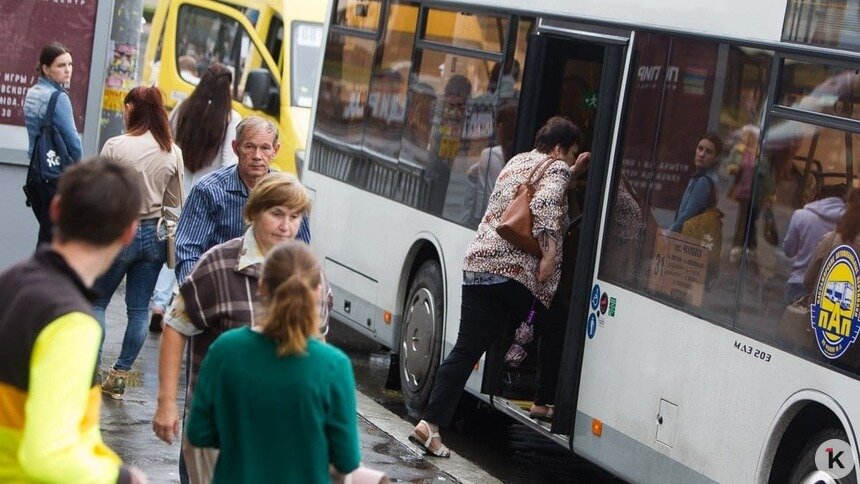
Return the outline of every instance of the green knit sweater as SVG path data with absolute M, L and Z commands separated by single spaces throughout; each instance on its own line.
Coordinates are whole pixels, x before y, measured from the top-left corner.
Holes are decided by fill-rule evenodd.
M 224 332 L 210 348 L 203 362 L 186 426 L 188 439 L 195 446 L 221 448 L 212 483 L 257 483 L 268 482 L 329 483 L 329 462 L 342 474 L 358 468 L 360 457 L 354 379 L 350 361 L 340 350 L 317 340 L 310 340 L 305 355 L 278 357 L 274 340 L 244 327 Z

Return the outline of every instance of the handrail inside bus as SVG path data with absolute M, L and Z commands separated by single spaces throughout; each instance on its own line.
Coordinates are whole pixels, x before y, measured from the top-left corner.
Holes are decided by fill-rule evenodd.
M 419 173 L 423 173 L 425 169 L 423 165 L 414 162 L 403 158 L 395 158 L 378 152 L 364 146 L 344 142 L 332 137 L 317 130 L 313 136 L 328 144 L 340 149 L 351 153 L 355 155 L 363 155 L 368 156 L 378 161 L 384 162 L 394 167 Z

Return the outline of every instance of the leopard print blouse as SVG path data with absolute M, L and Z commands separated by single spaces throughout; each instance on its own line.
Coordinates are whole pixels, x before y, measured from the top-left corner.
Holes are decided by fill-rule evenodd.
M 557 247 L 554 273 L 543 285 L 537 281 L 539 259 L 523 251 L 501 238 L 495 230 L 504 211 L 513 199 L 518 186 L 526 181 L 533 168 L 547 159 L 547 155 L 536 150 L 512 157 L 501 172 L 489 200 L 487 209 L 466 252 L 463 270 L 496 274 L 521 282 L 544 306 L 549 307 L 560 280 L 563 236 L 566 219 L 567 203 L 566 194 L 571 175 L 568 165 L 559 159 L 553 163 L 537 183 L 535 194 L 530 205 L 533 218 L 533 234 L 538 237 L 545 232 L 555 240 Z

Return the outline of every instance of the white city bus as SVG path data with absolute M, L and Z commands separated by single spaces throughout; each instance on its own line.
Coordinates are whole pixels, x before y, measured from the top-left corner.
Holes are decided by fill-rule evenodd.
M 833 436 L 848 441 L 857 462 L 856 424 L 860 423 L 858 266 L 848 251 L 826 263 L 811 303 L 819 324 L 792 325 L 783 299 L 793 266 L 781 243 L 793 212 L 841 187 L 854 186 L 860 154 L 860 24 L 857 1 L 743 0 L 703 1 L 540 0 L 448 1 L 335 0 L 326 25 L 325 47 L 303 180 L 314 196 L 313 242 L 335 291 L 334 315 L 392 350 L 407 409 L 416 415 L 426 403 L 438 363 L 456 342 L 460 314 L 461 262 L 495 180 L 477 178 L 492 157 L 530 150 L 536 129 L 552 114 L 568 115 L 584 130 L 583 148 L 592 151 L 576 255 L 564 261 L 573 278 L 553 425 L 532 421 L 523 409 L 529 394 L 527 370 L 502 369 L 507 387 L 496 396 L 481 394 L 484 359 L 469 378 L 467 391 L 622 477 L 635 481 L 781 482 L 817 476 L 813 458 L 818 445 Z M 721 214 L 721 231 L 677 234 L 668 231 L 694 166 L 696 143 L 708 132 L 717 133 L 725 145 L 711 196 Z

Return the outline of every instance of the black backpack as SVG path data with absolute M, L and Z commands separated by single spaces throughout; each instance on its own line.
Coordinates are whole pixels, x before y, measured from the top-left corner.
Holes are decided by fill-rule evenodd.
M 38 185 L 43 184 L 55 185 L 57 180 L 67 167 L 75 162 L 69 154 L 65 142 L 53 122 L 56 103 L 59 96 L 66 92 L 61 89 L 54 92 L 51 97 L 39 132 L 36 137 L 27 175 L 24 191 L 27 198 L 27 205 L 30 206 L 32 197 L 39 192 Z

